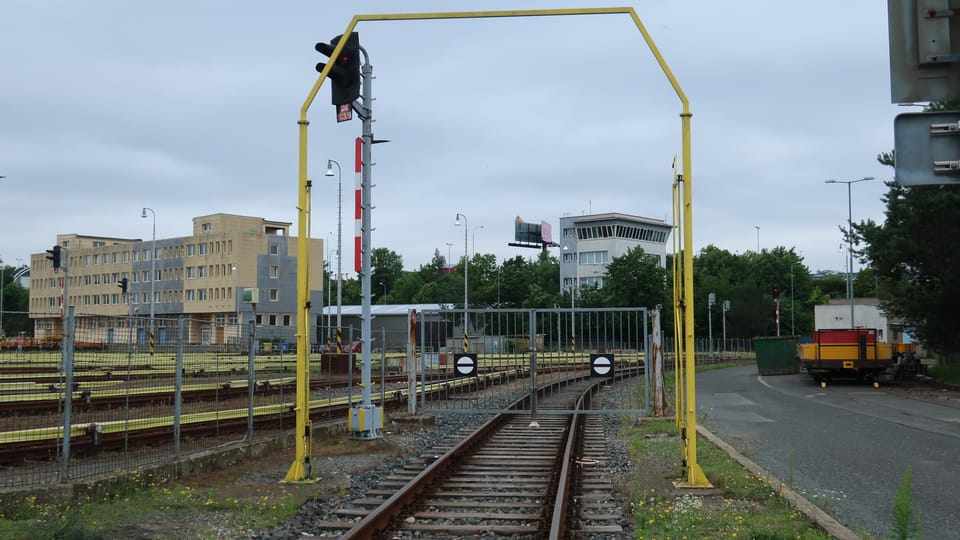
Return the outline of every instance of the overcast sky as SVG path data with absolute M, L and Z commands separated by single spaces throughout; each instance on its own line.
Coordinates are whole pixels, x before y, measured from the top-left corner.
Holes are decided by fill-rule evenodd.
M 317 76 L 315 43 L 342 33 L 354 14 L 582 7 L 629 5 L 635 9 L 689 99 L 692 118 L 692 176 L 695 251 L 709 244 L 737 253 L 794 246 L 812 270 L 844 270 L 846 257 L 839 228 L 848 218 L 847 186 L 824 184 L 824 180 L 877 179 L 852 185 L 853 218 L 883 221 L 883 195 L 894 171 L 877 163 L 876 154 L 893 149 L 893 117 L 908 110 L 890 104 L 886 4 L 875 0 L 811 0 L 807 2 L 683 0 L 602 3 L 587 1 L 296 1 L 274 2 L 169 0 L 164 2 L 5 0 L 0 6 L 0 176 L 0 257 L 11 266 L 47 249 L 64 233 L 150 239 L 152 219 L 139 217 L 143 206 L 155 209 L 158 238 L 190 235 L 193 217 L 221 212 L 292 222 L 297 234 L 297 116 Z M 464 228 L 453 225 L 456 213 L 467 215 L 469 249 L 503 258 L 537 253 L 511 246 L 515 217 L 558 224 L 560 216 L 617 212 L 671 221 L 671 162 L 681 150 L 680 102 L 627 14 L 472 20 L 361 22 L 357 28 L 375 71 L 374 137 L 392 142 L 374 146 L 373 245 L 398 251 L 408 270 L 429 262 L 436 250 L 456 258 L 464 253 Z M 328 158 L 342 164 L 344 270 L 353 268 L 353 139 L 361 133 L 360 120 L 337 124 L 326 84 L 309 110 L 309 176 L 313 181 L 312 237 L 337 241 L 337 179 L 324 177 Z

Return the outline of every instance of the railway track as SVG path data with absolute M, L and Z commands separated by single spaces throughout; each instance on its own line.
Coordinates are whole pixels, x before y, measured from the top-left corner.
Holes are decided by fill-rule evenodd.
M 100 454 L 105 451 L 127 449 L 131 446 L 155 446 L 172 443 L 174 420 L 172 416 L 172 395 L 168 394 L 163 401 L 167 406 L 151 411 L 155 415 L 148 418 L 137 418 L 129 423 L 123 420 L 121 415 L 115 419 L 95 422 L 74 422 L 71 432 L 71 447 L 74 458 Z M 24 462 L 54 460 L 60 454 L 63 426 L 52 426 L 0 433 L 0 466 L 15 466 Z M 247 428 L 248 409 L 245 396 L 229 402 L 221 402 L 222 410 L 185 415 L 181 419 L 181 435 L 199 438 L 234 433 L 244 433 Z M 311 382 L 311 388 L 340 389 L 336 397 L 311 401 L 311 419 L 316 422 L 347 418 L 349 407 L 359 399 L 355 394 L 350 401 L 346 394 L 345 379 L 332 379 L 322 378 Z M 486 384 L 503 384 L 517 379 L 521 372 L 491 372 L 478 379 L 467 381 L 460 379 L 445 379 L 437 373 L 428 377 L 428 386 L 417 390 L 433 396 L 443 395 L 456 385 L 466 391 L 475 390 Z M 295 420 L 293 402 L 285 402 L 254 407 L 254 427 L 290 428 Z M 406 389 L 393 387 L 384 392 L 384 398 L 375 400 L 387 410 L 403 407 L 409 398 Z M 392 377 L 395 385 L 405 377 Z M 258 387 L 257 396 L 267 393 Z
M 335 518 L 315 525 L 320 537 L 339 537 L 345 539 L 487 537 L 533 538 L 618 537 L 625 534 L 619 524 L 623 509 L 612 500 L 613 486 L 605 471 L 607 450 L 600 415 L 574 414 L 567 411 L 588 409 L 603 381 L 580 378 L 555 387 L 537 402 L 538 414 L 499 414 L 449 448 L 421 456 L 365 494 L 335 512 Z M 526 397 L 512 406 L 522 410 L 530 405 Z

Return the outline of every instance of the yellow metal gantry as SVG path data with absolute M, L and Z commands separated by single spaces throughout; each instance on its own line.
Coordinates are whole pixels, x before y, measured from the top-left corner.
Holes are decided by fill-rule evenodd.
M 685 382 L 682 396 L 683 424 L 683 454 L 686 467 L 686 480 L 680 484 L 684 487 L 710 487 L 696 460 L 696 436 L 694 352 L 692 236 L 692 189 L 690 121 L 692 115 L 687 98 L 633 7 L 555 9 L 411 13 L 354 15 L 342 35 L 346 39 L 360 21 L 434 20 L 584 15 L 606 15 L 625 14 L 631 18 L 681 102 L 682 158 L 682 172 L 676 177 L 682 179 L 682 275 L 682 297 L 674 297 L 675 313 L 683 313 L 683 349 L 685 360 Z M 307 177 L 307 112 L 332 67 L 331 61 L 319 75 L 300 110 L 299 127 L 298 225 L 300 240 L 298 244 L 298 306 L 301 311 L 297 325 L 297 388 L 296 411 L 297 435 L 296 460 L 287 473 L 286 481 L 298 481 L 309 477 L 309 462 L 311 451 L 311 428 L 309 418 L 309 338 L 307 321 L 309 317 L 309 251 L 307 247 L 309 215 L 309 181 Z M 342 38 L 329 56 L 337 57 L 347 40 Z M 678 355 L 681 348 L 678 340 L 677 347 Z

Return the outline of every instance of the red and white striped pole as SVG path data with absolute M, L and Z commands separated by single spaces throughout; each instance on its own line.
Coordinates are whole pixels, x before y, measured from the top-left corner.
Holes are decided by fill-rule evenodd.
M 355 214 L 354 263 L 355 272 L 360 273 L 362 268 L 361 230 L 362 208 L 362 194 L 361 190 L 362 186 L 362 139 L 358 136 L 355 141 Z

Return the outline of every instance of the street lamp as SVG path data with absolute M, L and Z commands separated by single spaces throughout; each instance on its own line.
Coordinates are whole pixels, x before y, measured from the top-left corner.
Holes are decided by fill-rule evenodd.
M 825 183 L 834 184 L 846 184 L 848 188 L 848 229 L 847 233 L 848 239 L 848 246 L 849 268 L 847 274 L 847 290 L 850 307 L 850 327 L 855 329 L 854 316 L 854 295 L 852 279 L 853 267 L 852 236 L 852 197 L 851 184 L 860 182 L 874 180 L 874 177 L 864 177 L 860 179 L 848 181 L 840 181 L 833 179 L 825 180 Z
M 726 352 L 726 314 L 730 309 L 732 303 L 728 300 L 724 300 L 722 306 L 722 316 L 723 338 L 723 352 Z
M 468 256 L 468 221 L 465 215 L 457 212 L 456 217 L 455 226 L 461 226 L 460 218 L 463 218 L 465 248 L 464 251 L 464 352 L 468 352 L 468 333 L 467 329 L 468 305 L 468 267 L 469 263 Z
M 340 164 L 334 160 L 328 160 L 328 168 L 324 176 L 333 177 L 332 165 L 337 165 L 338 187 L 338 216 L 337 269 L 337 333 L 338 353 L 343 352 L 340 348 L 341 338 L 342 285 L 341 283 L 342 269 L 342 178 Z
M 712 292 L 708 294 L 708 356 L 712 358 L 713 354 L 712 329 L 712 307 L 716 301 L 716 294 Z
M 759 255 L 760 251 L 760 240 L 759 238 L 760 228 L 759 226 L 755 226 L 756 231 L 757 245 L 757 252 Z
M 149 210 L 153 219 L 151 253 L 151 268 L 150 291 L 150 323 L 149 327 L 150 333 L 150 352 L 153 353 L 154 324 L 155 318 L 155 285 L 156 277 L 155 270 L 156 248 L 156 216 L 155 211 L 151 208 L 143 207 L 141 217 L 147 219 L 147 211 Z
M 478 229 L 482 229 L 484 228 L 483 224 L 473 228 L 472 231 L 472 242 L 473 248 L 472 253 L 474 256 L 476 251 L 475 246 L 476 232 Z
M 3 326 L 3 313 L 4 283 L 3 279 L 5 270 L 3 258 L 0 258 L 0 337 L 5 336 Z
M 447 266 L 451 265 L 451 257 L 452 259 L 451 251 L 453 243 L 451 242 L 446 242 L 446 244 L 448 248 L 448 256 L 446 260 Z

